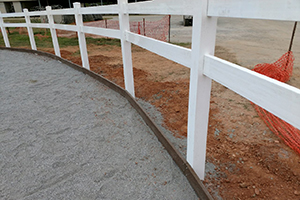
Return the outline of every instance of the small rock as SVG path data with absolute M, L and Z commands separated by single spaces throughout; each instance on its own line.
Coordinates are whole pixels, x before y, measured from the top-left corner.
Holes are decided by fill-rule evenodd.
M 280 141 L 276 140 L 273 142 L 278 144 L 279 142 Z
M 294 171 L 293 174 L 294 176 L 298 176 L 297 175 Z
M 248 183 L 244 182 L 242 182 L 239 186 L 242 188 L 246 188 L 250 185 Z
M 227 183 L 230 183 L 230 180 L 228 179 L 223 180 Z
M 258 188 L 255 188 L 255 194 L 258 195 L 259 195 L 260 192 Z
M 221 131 L 216 128 L 215 131 L 214 135 L 216 136 L 220 136 L 219 135 Z
M 295 190 L 294 193 L 294 195 L 299 196 L 300 195 L 300 191 Z

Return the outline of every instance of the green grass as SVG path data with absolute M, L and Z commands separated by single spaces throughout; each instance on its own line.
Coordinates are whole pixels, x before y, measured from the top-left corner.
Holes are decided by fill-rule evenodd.
M 33 27 L 33 31 L 35 35 L 38 34 L 50 36 L 50 30 L 48 29 L 34 28 Z
M 27 35 L 19 34 L 18 32 L 14 32 L 8 35 L 8 36 L 10 44 L 13 47 L 17 47 L 21 46 L 24 47 L 28 47 L 26 46 L 30 47 L 29 37 Z
M 48 30 L 37 28 L 33 29 L 35 37 L 35 41 L 38 48 L 51 48 L 53 47 L 51 35 L 49 30 Z M 12 47 L 30 47 L 30 43 L 28 35 L 26 33 L 20 34 L 16 30 L 15 32 L 11 31 L 12 32 L 8 35 L 10 43 Z M 98 39 L 87 37 L 86 40 L 87 44 L 102 45 L 117 46 L 121 46 L 120 41 L 121 40 L 116 39 L 96 38 Z M 61 48 L 69 46 L 78 46 L 78 39 L 74 38 L 58 37 L 58 41 Z M 1 32 L 0 34 L 0 46 L 5 46 Z M 39 37 L 35 36 L 38 34 L 44 36 L 49 36 L 47 37 Z
M 61 48 L 69 46 L 77 46 L 79 45 L 78 40 L 77 38 L 70 38 L 62 37 L 58 37 L 58 41 L 59 45 Z M 52 40 L 50 37 L 51 42 L 52 44 Z
M 86 38 L 87 45 L 88 44 L 103 45 L 119 46 L 120 47 L 121 45 L 120 40 L 116 39 L 112 39 L 100 38 L 96 38 L 98 39 L 87 37 L 89 38 Z
M 20 34 L 17 32 L 12 32 L 12 33 L 8 35 L 9 41 L 11 46 L 14 47 L 30 47 L 30 42 L 29 38 L 27 34 Z M 51 37 L 47 38 L 42 38 L 42 40 L 35 36 L 35 40 L 37 47 L 46 48 L 51 48 L 52 46 L 52 41 Z M 0 46 L 4 46 L 4 43 L 2 35 L 1 34 L 0 42 Z
M 24 23 L 26 22 L 24 17 L 17 17 L 15 18 L 5 18 L 3 19 L 5 23 Z M 40 17 L 31 17 L 30 20 L 31 18 L 31 23 L 41 23 L 41 21 Z
M 17 18 L 18 17 L 14 18 L 5 18 L 3 19 L 5 23 L 25 23 L 25 18 L 21 17 Z
M 31 17 L 31 23 L 41 23 L 41 19 L 38 17 L 39 18 L 35 18 Z

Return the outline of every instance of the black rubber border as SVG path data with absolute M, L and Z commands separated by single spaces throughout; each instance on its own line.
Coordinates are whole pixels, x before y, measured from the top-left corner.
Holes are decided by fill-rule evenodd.
M 168 139 L 164 136 L 162 132 L 150 117 L 145 111 L 137 102 L 134 97 L 125 90 L 119 86 L 103 77 L 102 76 L 84 68 L 67 60 L 50 53 L 34 50 L 27 49 L 15 48 L 0 47 L 0 50 L 4 50 L 15 51 L 30 53 L 44 56 L 49 57 L 55 60 L 57 60 L 69 66 L 74 69 L 90 76 L 97 80 L 108 87 L 121 95 L 128 100 L 133 107 L 138 112 L 145 122 L 150 128 L 167 151 L 175 162 L 182 172 L 187 178 L 190 184 L 193 188 L 197 195 L 201 200 L 213 200 L 212 196 L 209 193 L 202 182 L 189 164 L 181 155 L 175 148 Z

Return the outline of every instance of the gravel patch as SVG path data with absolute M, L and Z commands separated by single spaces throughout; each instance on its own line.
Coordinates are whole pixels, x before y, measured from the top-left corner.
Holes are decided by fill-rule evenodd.
M 0 50 L 0 177 L 0 199 L 161 199 L 198 199 L 195 193 L 184 176 L 152 132 L 138 114 L 124 98 L 92 78 L 65 65 L 56 60 L 33 54 Z
M 174 134 L 169 130 L 165 128 L 164 123 L 163 124 L 164 119 L 162 115 L 157 109 L 157 108 L 148 102 L 145 101 L 141 99 L 137 99 L 138 103 L 144 108 L 147 113 L 154 121 L 158 126 L 161 131 L 163 132 L 166 137 L 174 146 L 179 153 L 185 158 L 186 158 L 187 148 L 187 138 L 185 137 L 174 137 Z

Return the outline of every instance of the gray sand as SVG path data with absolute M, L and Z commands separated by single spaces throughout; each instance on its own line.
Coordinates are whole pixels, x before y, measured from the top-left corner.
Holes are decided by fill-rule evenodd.
M 52 59 L 38 55 L 0 50 L 0 184 L 0 199 L 161 199 L 197 199 L 195 193 L 184 176 L 154 135 L 137 113 L 123 97 L 90 77 Z

